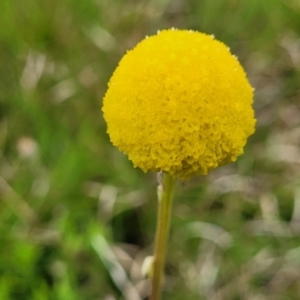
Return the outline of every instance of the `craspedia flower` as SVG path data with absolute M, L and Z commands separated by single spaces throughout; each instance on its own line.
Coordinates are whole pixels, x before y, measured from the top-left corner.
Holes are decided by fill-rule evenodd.
M 253 97 L 253 90 L 247 79 L 244 71 L 237 59 L 223 43 L 206 34 L 185 30 L 163 30 L 156 35 L 146 38 L 125 54 L 112 76 L 103 103 L 104 117 L 107 123 L 107 131 L 113 144 L 121 151 L 127 154 L 135 167 L 139 167 L 144 171 L 163 171 L 175 178 L 188 179 L 195 174 L 206 174 L 209 170 L 236 160 L 237 156 L 242 154 L 247 138 L 254 132 L 255 120 L 252 107 Z

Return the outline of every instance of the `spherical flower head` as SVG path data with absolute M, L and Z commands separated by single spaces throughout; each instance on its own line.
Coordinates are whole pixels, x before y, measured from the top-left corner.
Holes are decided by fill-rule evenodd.
M 213 37 L 199 32 L 184 30 L 163 30 L 155 35 L 142 40 L 136 47 L 125 54 L 112 76 L 103 103 L 104 117 L 107 123 L 107 131 L 113 144 L 121 151 L 127 154 L 135 167 L 139 167 L 144 171 L 164 171 L 173 177 L 186 180 L 197 174 L 206 174 L 210 170 L 230 162 L 235 161 L 238 155 L 242 154 L 247 138 L 254 132 L 255 120 L 252 107 L 253 97 L 253 90 L 247 79 L 244 71 L 237 59 L 224 44 Z

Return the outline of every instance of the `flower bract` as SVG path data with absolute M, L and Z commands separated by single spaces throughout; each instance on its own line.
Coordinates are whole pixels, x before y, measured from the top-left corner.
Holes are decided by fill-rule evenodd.
M 242 153 L 248 137 L 254 132 L 255 123 L 254 112 L 252 108 L 253 96 L 253 90 L 238 60 L 222 42 L 216 40 L 211 36 L 195 31 L 170 29 L 162 31 L 153 36 L 144 39 L 124 55 L 109 81 L 109 85 L 103 101 L 103 107 L 104 117 L 107 123 L 107 130 L 112 143 L 121 151 L 127 154 L 135 167 L 139 167 L 144 171 L 163 171 L 176 178 L 187 180 L 192 176 L 198 174 L 206 174 L 210 170 L 235 160 Z

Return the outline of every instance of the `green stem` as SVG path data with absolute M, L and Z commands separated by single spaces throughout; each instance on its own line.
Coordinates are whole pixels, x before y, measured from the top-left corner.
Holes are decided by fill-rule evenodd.
M 158 201 L 158 212 L 156 233 L 155 240 L 155 245 L 154 258 L 152 280 L 152 291 L 151 295 L 150 300 L 160 300 L 161 288 L 163 278 L 164 264 L 169 233 L 170 222 L 171 214 L 172 200 L 173 196 L 174 180 L 170 175 L 164 173 L 162 191 L 158 191 L 159 198 Z

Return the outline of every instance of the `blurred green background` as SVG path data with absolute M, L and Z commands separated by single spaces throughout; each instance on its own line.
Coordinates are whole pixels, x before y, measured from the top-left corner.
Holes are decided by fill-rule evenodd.
M 0 9 L 0 300 L 35 300 L 53 299 L 62 300 L 85 300 L 146 299 L 149 294 L 149 281 L 141 275 L 141 266 L 145 257 L 152 254 L 156 215 L 156 175 L 142 173 L 110 144 L 100 108 L 109 78 L 124 53 L 147 35 L 155 34 L 158 29 L 174 27 L 199 30 L 211 34 L 228 45 L 239 58 L 256 90 L 255 108 L 258 121 L 256 133 L 250 138 L 243 156 L 235 163 L 213 171 L 207 176 L 200 176 L 186 183 L 177 183 L 166 271 L 164 299 L 255 300 L 269 299 L 276 300 L 300 299 L 300 31 L 300 0 L 185 0 L 156 0 L 146 1 L 130 0 L 53 0 L 33 1 L 1 0 Z

